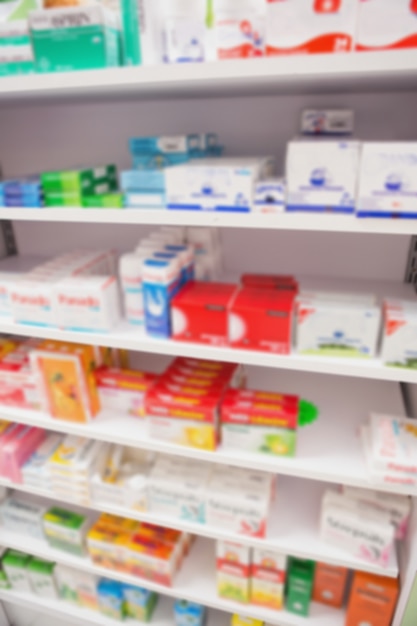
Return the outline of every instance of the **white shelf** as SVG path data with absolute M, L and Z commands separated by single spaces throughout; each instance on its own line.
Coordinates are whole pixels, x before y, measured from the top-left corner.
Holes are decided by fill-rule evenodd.
M 91 223 L 137 225 L 156 225 L 206 226 L 213 227 L 253 229 L 348 233 L 413 235 L 417 234 L 417 219 L 375 219 L 333 214 L 293 213 L 262 214 L 256 213 L 226 213 L 145 209 L 85 209 L 75 208 L 0 208 L 0 219 L 36 222 L 55 222 L 87 224 Z
M 357 431 L 371 411 L 399 415 L 405 415 L 400 386 L 394 383 L 337 378 L 325 386 L 320 376 L 312 374 L 300 374 L 296 376 L 288 372 L 282 372 L 276 380 L 280 391 L 287 393 L 297 393 L 318 406 L 320 413 L 318 420 L 313 424 L 299 429 L 296 457 L 272 457 L 267 455 L 226 450 L 221 447 L 215 452 L 167 443 L 149 438 L 146 420 L 102 411 L 91 423 L 80 424 L 54 419 L 48 414 L 31 410 L 4 406 L 0 406 L 1 415 L 3 419 L 65 433 L 69 433 L 103 441 L 206 461 L 256 469 L 292 476 L 368 488 L 376 488 L 396 493 L 416 494 L 409 486 L 375 485 L 369 477 Z M 251 386 L 263 389 L 266 385 L 262 381 L 264 374 L 261 369 L 251 373 Z
M 52 548 L 44 541 L 30 538 L 27 544 L 27 551 L 34 555 L 97 575 L 111 578 L 130 584 L 141 586 L 165 595 L 203 604 L 210 608 L 260 619 L 278 626 L 343 626 L 345 616 L 343 611 L 332 609 L 319 604 L 312 603 L 311 617 L 307 620 L 286 611 L 278 611 L 232 602 L 218 597 L 216 588 L 215 575 L 215 552 L 213 542 L 198 538 L 184 562 L 173 587 L 167 587 L 136 577 L 97 566 L 87 557 L 81 558 Z M 1 529 L 1 545 L 19 550 L 25 549 L 26 542 L 22 542 L 22 535 Z
M 33 337 L 131 350 L 157 354 L 204 359 L 283 369 L 294 371 L 314 372 L 371 379 L 417 383 L 417 370 L 384 366 L 379 359 L 366 359 L 340 358 L 300 355 L 295 354 L 284 355 L 224 347 L 215 347 L 210 345 L 189 343 L 167 339 L 157 339 L 147 336 L 142 329 L 136 329 L 124 321 L 113 331 L 106 333 L 67 331 L 56 328 L 19 324 L 7 317 L 0 317 L 0 333 L 6 333 L 28 337 Z
M 76 624 L 83 625 L 88 624 L 94 626 L 115 626 L 118 622 L 111 618 L 107 617 L 98 611 L 90 610 L 86 608 L 79 607 L 69 602 L 44 598 L 37 595 L 13 590 L 6 590 L 0 589 L 0 600 L 48 614 L 48 617 L 52 617 Z M 151 626 L 173 626 L 174 623 L 173 600 L 160 595 L 156 609 L 150 622 Z M 230 615 L 216 610 L 210 610 L 208 614 L 207 626 L 230 626 Z M 139 626 L 142 622 L 127 620 L 121 622 L 127 626 Z
M 319 524 L 322 496 L 326 487 L 324 483 L 308 483 L 304 481 L 283 477 L 278 479 L 277 490 L 268 521 L 268 533 L 265 539 L 250 537 L 204 524 L 194 523 L 176 518 L 149 513 L 143 513 L 105 504 L 90 505 L 87 509 L 110 513 L 183 531 L 210 539 L 226 540 L 256 547 L 274 550 L 300 558 L 306 559 L 319 560 L 339 566 L 396 578 L 398 574 L 398 563 L 395 553 L 391 558 L 388 566 L 384 568 L 351 555 L 349 552 L 330 545 L 322 541 L 319 536 Z M 20 485 L 16 486 L 1 480 L 0 484 L 39 496 L 51 507 L 55 501 L 66 502 L 70 508 L 79 504 Z M 1 530 L 1 538 L 5 531 Z
M 255 95 L 275 93 L 312 93 L 333 92 L 343 89 L 353 92 L 386 89 L 412 88 L 417 82 L 417 53 L 414 49 L 363 53 L 314 55 L 290 55 L 285 57 L 223 61 L 198 64 L 159 65 L 146 67 L 114 68 L 73 72 L 2 77 L 0 85 L 0 99 L 5 100 L 33 99 L 94 98 L 105 96 L 119 99 L 134 96 L 138 98 L 191 96 L 198 97 L 225 95 Z

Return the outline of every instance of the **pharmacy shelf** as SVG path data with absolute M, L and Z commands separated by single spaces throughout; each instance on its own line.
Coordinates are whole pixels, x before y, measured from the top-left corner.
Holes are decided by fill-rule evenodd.
M 33 594 L 12 590 L 6 590 L 0 589 L 0 601 L 14 604 L 47 614 L 50 617 L 54 617 L 65 620 L 67 622 L 82 625 L 88 624 L 94 626 L 115 626 L 115 620 L 106 616 L 99 612 L 80 607 L 68 602 L 46 598 Z M 151 626 L 173 626 L 174 622 L 173 600 L 170 598 L 160 596 L 158 600 L 158 604 L 151 621 Z M 209 610 L 206 626 L 230 626 L 230 615 L 216 610 Z M 139 626 L 143 623 L 133 620 L 128 620 L 123 622 L 127 626 Z
M 333 232 L 369 234 L 382 234 L 413 235 L 417 234 L 417 220 L 409 219 L 360 219 L 353 216 L 307 213 L 279 213 L 273 214 L 247 213 L 226 213 L 145 209 L 83 209 L 75 208 L 45 208 L 41 209 L 31 208 L 0 208 L 0 219 L 36 222 L 55 222 L 88 224 L 98 223 L 102 224 L 151 225 L 159 226 L 166 225 L 256 229 L 294 231 Z
M 177 576 L 173 587 L 168 587 L 145 580 L 131 575 L 125 574 L 97 566 L 87 557 L 79 557 L 51 548 L 45 541 L 30 538 L 27 544 L 27 549 L 31 554 L 100 576 L 108 577 L 126 583 L 141 586 L 165 595 L 203 604 L 210 608 L 230 613 L 237 613 L 241 615 L 256 618 L 278 626 L 343 626 L 345 616 L 343 611 L 328 608 L 322 605 L 313 603 L 310 616 L 307 620 L 286 611 L 276 611 L 250 605 L 241 604 L 220 598 L 217 594 L 215 576 L 215 550 L 212 542 L 204 539 L 197 539 Z M 27 537 L 1 529 L 1 546 L 17 549 L 25 549 Z
M 287 393 L 299 393 L 318 407 L 320 411 L 319 419 L 312 425 L 299 429 L 296 456 L 292 458 L 265 455 L 225 449 L 221 446 L 214 452 L 173 444 L 149 437 L 146 420 L 105 411 L 100 414 L 91 423 L 81 424 L 53 419 L 49 414 L 15 407 L 0 406 L 0 412 L 3 419 L 64 433 L 72 434 L 152 451 L 176 455 L 197 460 L 262 470 L 297 477 L 367 488 L 375 488 L 390 492 L 417 496 L 416 490 L 407 486 L 374 483 L 369 476 L 358 435 L 358 428 L 371 412 L 399 415 L 405 414 L 400 386 L 395 383 L 338 378 L 327 385 L 323 384 L 322 376 L 311 374 L 293 374 L 284 371 L 277 378 L 278 390 Z M 266 375 L 262 370 L 251 371 L 250 384 L 255 388 L 272 387 L 262 380 Z
M 354 556 L 342 548 L 330 545 L 321 540 L 319 534 L 319 524 L 322 498 L 327 485 L 323 483 L 306 483 L 302 480 L 280 477 L 277 482 L 277 489 L 268 520 L 268 531 L 265 539 L 247 536 L 204 524 L 187 521 L 169 516 L 135 511 L 122 507 L 111 506 L 106 503 L 89 505 L 88 510 L 110 513 L 128 518 L 172 528 L 210 539 L 231 541 L 259 548 L 268 549 L 305 559 L 320 560 L 334 565 L 396 578 L 399 570 L 396 554 L 392 553 L 389 564 L 385 568 Z M 58 500 L 70 505 L 79 507 L 78 503 L 22 485 L 15 486 L 5 481 L 1 485 L 38 496 L 50 506 Z
M 247 96 L 276 93 L 315 93 L 342 89 L 356 92 L 373 91 L 380 89 L 411 88 L 417 84 L 417 53 L 414 49 L 353 54 L 293 55 L 277 58 L 233 60 L 200 64 L 185 64 L 122 68 L 2 77 L 0 84 L 0 99 L 4 101 L 39 99 L 100 98 L 104 96 L 120 99 L 130 96 L 138 98 L 183 97 L 210 97 L 224 95 Z
M 41 326 L 19 324 L 6 316 L 0 318 L 0 333 L 47 339 L 138 351 L 155 354 L 203 359 L 283 369 L 294 371 L 303 371 L 380 380 L 417 383 L 417 370 L 384 366 L 379 359 L 338 358 L 292 354 L 284 355 L 226 347 L 217 347 L 209 345 L 183 342 L 170 339 L 157 339 L 147 336 L 142 329 L 136 329 L 125 321 L 109 333 L 69 331 Z

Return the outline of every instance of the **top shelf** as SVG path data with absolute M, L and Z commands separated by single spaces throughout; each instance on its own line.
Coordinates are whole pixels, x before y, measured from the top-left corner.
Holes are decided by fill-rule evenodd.
M 131 67 L 6 77 L 0 77 L 0 102 L 34 99 L 47 100 L 66 100 L 74 98 L 91 99 L 107 97 L 113 99 L 175 97 L 201 97 L 225 95 L 235 96 L 286 93 L 318 93 L 346 90 L 360 92 L 399 89 L 410 89 L 417 86 L 417 50 L 396 50 L 376 52 L 316 55 L 302 55 L 257 59 L 241 59 L 199 64 L 185 64 Z

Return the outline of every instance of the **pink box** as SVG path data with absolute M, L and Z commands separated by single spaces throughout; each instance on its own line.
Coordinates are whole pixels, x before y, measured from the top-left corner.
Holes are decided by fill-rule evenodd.
M 0 437 L 0 474 L 13 482 L 22 483 L 21 467 L 36 450 L 45 438 L 46 432 L 42 429 L 19 424 L 14 424 L 8 428 L 2 437 Z

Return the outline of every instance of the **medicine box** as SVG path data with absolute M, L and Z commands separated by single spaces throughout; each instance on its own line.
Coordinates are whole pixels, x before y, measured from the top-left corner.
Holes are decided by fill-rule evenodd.
M 78 578 L 81 573 L 76 569 L 57 563 L 54 572 L 54 576 L 58 591 L 58 595 L 62 600 L 76 604 L 79 604 L 79 601 L 77 585 Z
M 417 142 L 371 142 L 363 144 L 361 158 L 357 213 L 359 217 L 384 217 L 417 218 Z
M 417 10 L 415 2 L 408 0 L 397 0 L 393 3 L 389 0 L 369 0 L 358 3 L 358 22 L 356 40 L 356 51 L 375 51 L 389 49 L 404 49 L 417 47 L 417 29 L 416 18 Z
M 286 607 L 288 611 L 305 617 L 309 615 L 313 586 L 315 563 L 312 561 L 290 558 L 287 576 L 287 590 Z
M 2 445 L 0 451 L 0 474 L 13 482 L 20 483 L 22 482 L 21 466 L 27 461 L 36 449 L 45 439 L 46 433 L 43 429 L 18 424 L 16 429 L 9 429 L 6 433 L 5 437 L 1 438 Z M 10 436 L 7 436 L 8 432 Z
M 384 472 L 404 474 L 417 478 L 417 464 L 416 460 L 417 446 L 417 432 L 414 424 L 414 420 L 404 417 L 400 417 L 371 413 L 369 420 L 369 430 L 368 434 L 369 454 L 369 459 L 373 469 Z
M 244 390 L 228 390 L 225 394 L 221 406 L 222 443 L 225 448 L 284 456 L 295 456 L 299 409 L 297 397 L 290 401 L 291 396 L 281 396 L 281 399 L 276 401 L 261 392 L 253 392 L 253 398 L 247 397 Z
M 313 592 L 313 600 L 317 602 L 337 608 L 341 608 L 343 606 L 346 590 L 348 572 L 347 568 L 316 562 Z
M 106 9 L 98 3 L 90 5 L 50 8 L 34 11 L 30 14 L 29 21 L 37 72 L 63 71 L 91 69 L 120 65 L 120 19 L 116 12 Z
M 229 307 L 228 320 L 228 327 L 229 343 L 233 347 L 285 354 L 290 353 L 293 327 L 294 309 L 294 292 L 263 288 L 243 287 L 238 291 Z
M 250 579 L 251 547 L 233 542 L 217 540 L 216 554 L 217 586 L 219 596 L 236 602 L 247 603 L 250 601 Z
M 40 344 L 37 349 L 30 353 L 30 359 L 41 395 L 44 410 L 49 411 L 53 418 L 77 422 L 87 422 L 94 418 L 100 409 L 100 403 L 92 369 L 94 361 L 94 352 L 91 346 L 82 345 L 51 341 L 45 341 Z
M 128 620 L 136 620 L 140 622 L 147 622 L 151 621 L 154 610 L 158 600 L 158 595 L 152 591 L 131 585 L 126 585 L 123 585 L 124 608 L 125 616 Z
M 305 0 L 287 0 L 283 2 L 271 2 L 267 3 L 266 28 L 266 55 L 332 53 L 349 52 L 353 47 L 356 25 L 357 0 Z
M 417 368 L 417 304 L 413 301 L 385 301 L 383 308 L 383 326 L 381 356 L 382 361 L 386 365 L 397 367 L 412 368 Z
M 374 296 L 364 297 L 351 294 L 350 298 L 345 294 L 308 293 L 300 293 L 297 301 L 296 312 L 297 323 L 296 330 L 296 349 L 299 354 L 314 354 L 325 356 L 373 358 L 376 352 L 379 335 L 381 316 L 381 311 Z
M 174 618 L 175 626 L 204 626 L 207 611 L 205 606 L 183 600 L 177 600 L 174 605 Z
M 55 312 L 55 318 L 58 326 L 66 330 L 92 332 L 103 332 L 111 330 L 120 320 L 121 316 L 119 294 L 117 282 L 115 276 L 79 276 L 64 278 L 55 285 L 53 291 L 53 305 Z
M 47 491 L 51 489 L 51 479 L 48 461 L 62 442 L 64 436 L 51 432 L 24 465 L 22 466 L 21 471 L 23 483 L 34 487 L 41 490 Z
M 43 560 L 36 557 L 32 557 L 27 568 L 29 580 L 35 594 L 45 598 L 56 599 L 58 596 L 54 578 L 55 563 Z
M 207 152 L 218 146 L 218 136 L 214 133 L 204 133 L 200 134 L 195 134 L 168 136 L 147 136 L 129 139 L 129 148 L 132 155 L 178 155 L 199 154 L 202 152 Z
M 291 140 L 287 146 L 286 167 L 287 193 L 287 211 L 293 211 L 353 213 L 355 209 L 360 150 L 360 143 L 357 141 L 309 138 Z
M 110 164 L 101 167 L 80 169 L 76 170 L 61 170 L 41 173 L 41 184 L 43 192 L 48 195 L 52 194 L 63 195 L 71 194 L 86 195 L 94 195 L 100 192 L 100 187 L 105 186 L 108 191 L 117 191 L 117 170 L 115 165 Z
M 109 410 L 124 414 L 128 414 L 140 417 L 145 415 L 145 396 L 156 381 L 156 375 L 149 373 L 140 371 L 106 367 L 102 367 L 95 371 L 95 379 L 98 387 L 101 405 L 104 410 Z
M 25 536 L 40 540 L 44 539 L 43 524 L 43 517 L 46 511 L 46 507 L 26 497 L 22 499 L 14 497 L 10 497 L 0 505 L 0 513 L 3 527 Z
M 33 593 L 28 574 L 28 566 L 31 558 L 28 554 L 15 550 L 9 549 L 4 555 L 2 559 L 2 564 L 4 571 L 13 590 L 20 591 L 26 593 Z
M 171 307 L 172 323 L 172 331 L 174 339 L 205 343 L 220 346 L 228 345 L 228 311 L 232 304 L 236 293 L 236 288 L 234 284 L 190 282 L 173 298 Z
M 348 605 L 345 626 L 358 626 L 363 623 L 369 624 L 371 626 L 389 626 L 392 622 L 393 615 L 396 605 L 399 592 L 399 581 L 395 578 L 390 578 L 362 572 L 356 571 L 353 576 L 353 582 Z
M 274 159 L 266 157 L 255 159 L 246 158 L 234 159 L 221 158 L 196 160 L 185 165 L 168 168 L 165 172 L 167 203 L 167 209 L 178 209 L 249 212 L 254 199 L 256 184 L 261 180 L 271 178 L 274 173 Z
M 264 626 L 264 622 L 261 620 L 244 616 L 240 616 L 236 614 L 233 614 L 231 622 L 231 626 Z
M 284 602 L 284 595 L 286 575 L 287 556 L 276 552 L 260 548 L 254 548 L 253 553 L 251 569 L 251 593 L 250 600 L 252 604 L 276 610 L 282 610 Z
M 64 509 L 57 507 L 53 507 L 44 514 L 43 520 L 45 536 L 51 547 L 71 553 L 79 556 L 83 556 L 85 551 L 84 545 L 87 528 L 89 522 L 88 518 L 80 514 Z
M 255 191 L 255 195 L 253 205 L 253 212 L 270 213 L 275 213 L 285 211 L 286 195 L 286 185 L 284 179 L 280 178 L 275 179 L 267 179 L 256 184 Z
M 97 589 L 99 608 L 100 612 L 107 617 L 115 620 L 122 621 L 124 618 L 124 607 L 123 584 L 117 581 L 105 579 L 101 579 L 98 584 Z

